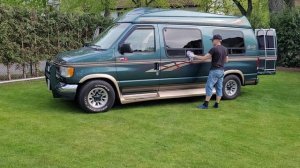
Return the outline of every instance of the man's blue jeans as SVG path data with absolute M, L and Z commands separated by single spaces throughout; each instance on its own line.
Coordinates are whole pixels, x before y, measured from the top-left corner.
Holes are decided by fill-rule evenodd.
M 206 96 L 212 96 L 213 89 L 215 86 L 216 91 L 216 95 L 220 97 L 222 97 L 223 80 L 224 78 L 224 70 L 218 69 L 214 70 L 210 70 L 206 85 Z

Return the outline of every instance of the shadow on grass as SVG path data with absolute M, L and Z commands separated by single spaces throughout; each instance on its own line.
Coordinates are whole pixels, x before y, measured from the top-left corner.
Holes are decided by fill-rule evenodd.
M 121 104 L 117 101 L 113 107 L 112 107 L 111 111 L 115 110 L 128 109 L 133 108 L 131 109 L 142 107 L 147 107 L 162 106 L 169 105 L 182 104 L 189 103 L 202 102 L 204 98 L 203 96 L 201 97 L 196 97 L 178 98 L 168 99 L 139 102 L 127 104 Z M 48 101 L 46 102 L 48 103 L 43 104 L 43 108 L 46 109 L 53 109 L 50 111 L 57 111 L 76 114 L 74 113 L 81 114 L 96 114 L 94 113 L 88 113 L 81 109 L 79 105 L 76 101 L 61 99 L 53 99 Z
M 115 104 L 112 110 L 116 110 L 133 108 L 146 107 L 163 106 L 170 105 L 170 106 L 174 105 L 192 103 L 203 103 L 205 96 L 198 96 L 194 97 L 178 98 L 169 99 L 155 100 L 140 102 L 133 103 L 127 104 L 115 103 Z M 240 96 L 237 97 L 237 99 L 242 98 L 249 97 L 253 96 L 254 93 L 250 91 L 244 91 L 242 88 Z M 212 102 L 215 101 L 216 97 L 214 94 L 211 99 Z M 233 100 L 221 100 L 224 101 L 235 101 L 235 99 Z
M 121 104 L 120 102 L 116 102 L 111 111 L 116 110 L 140 108 L 141 107 L 146 107 L 165 106 L 169 106 L 181 104 L 192 103 L 202 103 L 204 100 L 205 96 L 198 96 L 196 97 L 177 98 L 169 99 L 155 100 L 139 102 L 127 104 Z M 59 99 L 51 99 L 53 100 L 49 100 L 44 108 L 49 109 L 55 109 L 55 111 L 61 111 L 69 113 L 86 114 L 99 114 L 97 113 L 88 113 L 81 109 L 79 105 L 76 101 L 71 100 Z M 253 94 L 248 92 L 250 91 L 242 91 L 241 95 L 239 96 L 244 97 L 250 96 Z M 214 95 L 211 100 L 212 101 L 216 100 Z M 226 101 L 235 101 L 233 100 L 223 100 Z
M 69 113 L 85 113 L 80 107 L 77 103 L 76 101 L 70 100 L 60 99 L 56 99 L 52 98 L 52 100 L 47 101 L 47 103 L 45 105 L 45 109 L 52 109 L 56 111 L 61 111 Z
M 204 100 L 204 96 L 199 96 L 201 97 L 195 97 L 177 98 L 169 99 L 155 100 L 139 102 L 127 104 L 123 104 L 117 103 L 114 105 L 113 109 L 122 109 L 126 108 L 126 109 L 130 108 L 141 107 L 148 107 L 157 106 L 174 105 L 181 104 L 201 102 Z

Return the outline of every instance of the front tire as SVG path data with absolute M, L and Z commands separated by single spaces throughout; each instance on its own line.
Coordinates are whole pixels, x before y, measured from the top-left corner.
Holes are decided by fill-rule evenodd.
M 223 98 L 227 100 L 231 100 L 237 98 L 240 94 L 241 86 L 241 82 L 238 76 L 234 75 L 229 75 L 225 77 L 223 83 Z
M 79 89 L 78 101 L 82 109 L 88 112 L 95 113 L 107 112 L 110 108 L 111 109 L 114 104 L 115 100 L 115 92 L 112 86 L 108 83 L 102 80 L 95 80 L 88 82 L 82 86 L 80 90 Z

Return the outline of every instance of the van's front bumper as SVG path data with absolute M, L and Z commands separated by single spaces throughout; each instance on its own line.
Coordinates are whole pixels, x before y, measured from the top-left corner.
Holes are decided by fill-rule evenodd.
M 46 83 L 47 85 L 49 90 L 51 90 L 54 98 L 62 98 L 71 99 L 75 99 L 78 86 L 77 84 L 67 84 L 63 82 L 62 82 L 61 78 L 58 73 L 58 67 L 56 67 L 56 65 L 50 62 L 48 62 L 46 63 L 45 72 Z
M 56 92 L 56 96 L 57 95 L 60 97 L 70 99 L 75 99 L 77 89 L 78 85 L 74 84 L 70 85 L 71 84 L 60 83 L 60 84 L 56 86 L 56 91 L 51 90 L 53 91 L 51 92 Z

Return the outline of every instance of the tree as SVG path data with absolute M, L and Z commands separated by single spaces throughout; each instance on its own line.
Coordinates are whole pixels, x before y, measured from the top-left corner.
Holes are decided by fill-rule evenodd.
M 104 12 L 104 16 L 106 17 L 110 16 L 110 13 L 111 9 L 115 7 L 117 0 L 62 0 L 60 6 L 60 10 L 67 12 L 84 13 L 99 13 L 102 11 Z
M 286 7 L 285 0 L 269 0 L 269 9 L 270 13 L 272 13 L 277 12 L 282 10 Z
M 6 20 L 0 23 L 0 33 L 1 31 L 0 38 L 0 62 L 4 64 L 6 66 L 7 70 L 8 81 L 9 80 L 11 80 L 11 76 L 10 69 L 13 63 L 17 62 L 17 58 L 19 54 L 18 50 L 19 48 L 17 44 L 17 43 L 12 41 L 10 36 L 15 32 L 12 31 L 12 27 L 9 22 L 12 22 L 12 20 Z
M 222 2 L 218 0 L 193 0 L 193 2 L 194 2 L 196 6 L 197 5 L 199 10 L 203 12 L 210 13 L 208 12 L 219 13 L 226 13 L 228 12 L 224 12 L 225 7 L 226 9 L 230 8 L 230 6 L 226 6 L 226 5 L 228 1 L 224 0 Z
M 26 12 L 25 8 L 14 8 L 14 15 L 13 17 L 18 24 L 15 24 L 13 25 L 15 30 L 16 30 L 15 35 L 13 38 L 16 43 L 19 44 L 20 52 L 19 58 L 17 59 L 18 67 L 22 69 L 22 74 L 23 78 L 27 78 L 26 71 L 27 73 L 27 65 L 29 64 L 31 53 L 31 51 L 29 47 L 31 45 L 31 41 L 33 40 L 30 39 L 32 30 L 33 29 L 30 23 L 30 19 L 23 16 L 28 16 L 29 14 L 30 13 Z
M 300 49 L 300 44 L 298 39 L 300 38 L 300 9 L 295 8 L 289 9 L 287 8 L 283 10 L 272 14 L 271 21 L 271 26 L 276 29 L 277 33 L 278 41 L 278 62 L 281 66 L 294 67 L 300 67 L 300 54 L 299 47 Z
M 242 5 L 241 1 L 235 0 L 233 0 L 233 1 L 240 11 L 242 15 L 249 17 L 251 16 L 253 8 L 253 5 L 252 0 L 247 0 L 247 9 Z
M 166 1 L 164 0 L 131 0 L 131 1 L 135 6 L 135 7 L 139 8 L 140 7 L 146 6 L 147 7 L 153 5 L 156 7 L 163 6 L 163 7 L 167 5 Z
M 286 5 L 290 8 L 296 7 L 295 6 L 295 1 L 297 0 L 285 0 Z
M 287 8 L 291 8 L 295 7 L 295 0 L 269 0 L 269 9 L 270 13 L 278 12 L 283 10 Z
M 37 9 L 37 8 L 41 9 L 42 8 L 46 8 L 48 3 L 48 0 L 0 0 L 0 4 L 5 4 L 13 6 L 20 6 L 29 7 Z
M 270 19 L 269 18 L 268 1 L 269 0 L 253 0 L 253 11 L 250 17 L 248 17 L 249 20 L 253 28 L 268 28 L 269 26 Z
M 101 0 L 101 3 L 103 7 L 104 11 L 104 17 L 109 17 L 110 15 L 110 8 L 112 7 L 113 3 L 111 0 Z
M 29 70 L 32 76 L 37 76 L 39 71 L 38 66 L 40 61 L 48 59 L 51 59 L 60 52 L 75 49 L 81 47 L 86 39 L 86 41 L 90 41 L 94 31 L 99 25 L 101 31 L 111 24 L 111 19 L 104 18 L 101 14 L 84 14 L 64 13 L 54 10 L 52 11 L 48 10 L 19 7 L 12 7 L 5 5 L 0 5 L 0 63 L 5 65 L 7 69 L 7 75 L 9 79 L 11 79 L 10 70 L 13 64 L 17 64 L 18 69 L 22 70 L 23 78 L 26 78 L 27 73 Z M 31 67 L 28 69 L 28 65 Z

